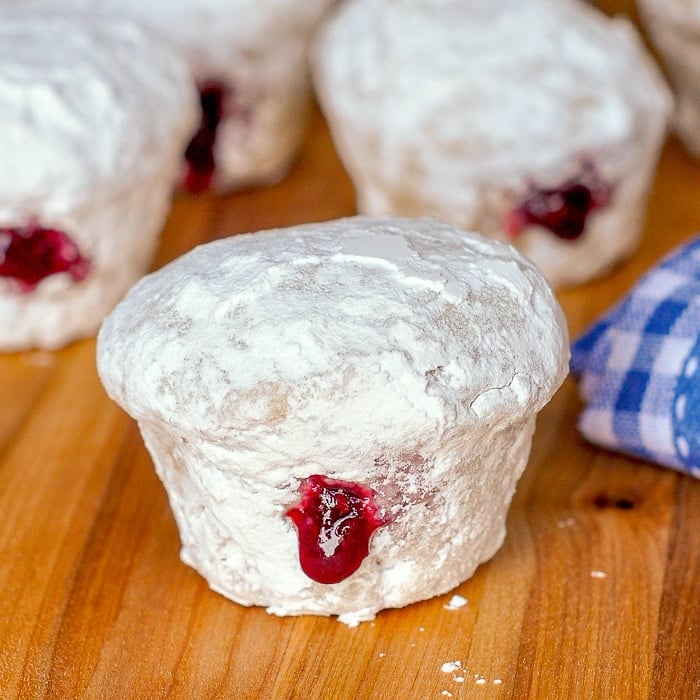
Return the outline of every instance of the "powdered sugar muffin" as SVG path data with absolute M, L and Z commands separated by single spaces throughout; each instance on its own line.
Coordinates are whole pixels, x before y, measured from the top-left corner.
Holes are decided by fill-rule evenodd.
M 311 98 L 307 60 L 307 53 L 310 36 L 322 14 L 333 0 L 180 0 L 34 0 L 36 4 L 63 7 L 68 5 L 96 14 L 123 15 L 144 22 L 174 44 L 190 66 L 201 95 L 201 122 L 186 151 L 182 177 L 183 188 L 199 193 L 209 187 L 222 192 L 245 186 L 274 183 L 285 175 L 299 149 L 305 130 Z
M 0 140 L 0 350 L 9 351 L 35 347 L 53 349 L 96 332 L 104 316 L 149 265 L 167 212 L 182 150 L 196 122 L 196 100 L 185 64 L 129 21 L 98 22 L 82 17 L 0 9 L 0 111 L 3 123 Z
M 675 129 L 689 151 L 700 158 L 700 0 L 637 0 L 640 14 L 651 38 L 663 59 L 677 96 L 677 108 L 675 116 Z
M 210 186 L 221 192 L 248 185 L 274 183 L 286 173 L 301 144 L 307 120 L 311 97 L 307 63 L 307 53 L 310 36 L 322 14 L 333 0 L 205 0 L 193 3 L 188 0 L 158 0 L 148 3 L 137 0 L 118 0 L 113 3 L 118 10 L 137 16 L 150 23 L 179 46 L 189 62 L 201 92 L 202 123 L 187 151 L 183 185 L 195 192 Z
M 599 274 L 635 248 L 639 237 L 649 188 L 671 108 L 671 95 L 631 24 L 623 19 L 611 20 L 586 3 L 555 0 L 513 1 L 406 0 L 402 2 L 348 0 L 331 16 L 321 32 L 313 52 L 313 72 L 318 95 L 340 155 L 356 186 L 359 212 L 371 214 L 432 215 L 498 239 L 509 240 L 536 262 L 555 286 L 575 284 Z
M 232 237 L 201 246 L 138 283 L 103 324 L 98 339 L 98 368 L 107 392 L 137 420 L 171 504 L 180 531 L 183 561 L 197 569 L 215 590 L 241 604 L 266 606 L 270 613 L 336 615 L 349 624 L 372 618 L 382 608 L 401 606 L 451 590 L 498 550 L 504 537 L 506 511 L 528 456 L 536 416 L 567 373 L 568 345 L 564 317 L 541 273 L 511 247 L 429 219 L 354 218 Z

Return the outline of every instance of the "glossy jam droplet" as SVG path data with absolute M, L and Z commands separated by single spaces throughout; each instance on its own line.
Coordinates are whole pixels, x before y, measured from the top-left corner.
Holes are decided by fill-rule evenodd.
M 586 171 L 581 177 L 568 181 L 558 188 L 546 189 L 532 187 L 521 204 L 508 215 L 505 221 L 506 230 L 514 236 L 530 225 L 538 225 L 544 227 L 560 238 L 566 240 L 575 240 L 583 234 L 587 219 L 591 212 L 604 206 L 610 201 L 611 188 L 600 180 L 594 172 Z
M 340 582 L 355 572 L 369 552 L 370 538 L 376 529 L 386 524 L 388 520 L 380 516 L 373 490 L 360 484 L 331 479 L 321 475 L 312 475 L 301 482 L 301 498 L 299 503 L 288 510 L 286 514 L 292 519 L 298 531 L 300 564 L 307 576 L 320 583 L 329 584 Z
M 223 113 L 226 90 L 222 84 L 210 80 L 200 86 L 201 121 L 198 130 L 192 138 L 185 152 L 186 169 L 183 181 L 183 187 L 188 191 L 195 194 L 203 192 L 210 187 L 215 172 L 216 166 L 214 155 L 214 148 L 217 132 Z
M 68 272 L 76 283 L 86 278 L 90 268 L 90 262 L 83 257 L 74 242 L 62 231 L 44 228 L 33 224 L 23 228 L 0 229 L 0 276 L 14 280 L 22 291 L 30 292 L 45 278 L 58 273 Z

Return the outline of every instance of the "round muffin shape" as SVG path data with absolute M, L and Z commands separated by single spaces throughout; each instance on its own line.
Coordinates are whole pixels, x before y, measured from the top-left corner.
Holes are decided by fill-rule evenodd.
M 0 350 L 9 351 L 35 347 L 53 349 L 96 332 L 102 319 L 150 263 L 169 205 L 181 151 L 196 122 L 196 99 L 186 65 L 141 28 L 127 21 L 100 21 L 81 16 L 4 8 L 0 12 L 0 110 L 4 116 L 0 137 L 0 327 Z
M 624 19 L 611 20 L 584 2 L 491 0 L 408 0 L 400 3 L 377 0 L 347 0 L 323 26 L 312 52 L 312 72 L 319 99 L 340 155 L 356 187 L 359 212 L 374 215 L 434 216 L 513 244 L 539 265 L 553 286 L 575 285 L 603 272 L 637 246 L 648 193 L 671 108 L 670 94 L 632 25 Z
M 140 281 L 105 321 L 98 337 L 98 368 L 106 390 L 137 422 L 169 497 L 182 540 L 181 559 L 203 574 L 213 589 L 241 604 L 266 606 L 271 613 L 336 615 L 349 624 L 372 618 L 379 609 L 400 606 L 446 592 L 471 575 L 503 542 L 507 508 L 528 457 L 536 414 L 550 398 L 568 371 L 568 340 L 563 314 L 539 270 L 511 247 L 430 219 L 356 218 L 237 236 L 203 245 Z
M 677 97 L 676 111 L 674 117 L 674 128 L 688 150 L 693 156 L 700 157 L 700 0 L 637 0 L 641 18 L 655 47 L 661 55 Z

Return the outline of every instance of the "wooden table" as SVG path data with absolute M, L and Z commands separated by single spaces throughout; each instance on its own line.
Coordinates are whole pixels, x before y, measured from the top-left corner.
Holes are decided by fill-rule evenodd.
M 0 357 L 0 698 L 234 698 L 239 699 L 330 698 L 601 698 L 700 699 L 700 483 L 668 470 L 591 447 L 578 436 L 575 425 L 580 406 L 574 381 L 568 380 L 540 417 L 531 458 L 509 515 L 509 535 L 498 555 L 455 591 L 469 600 L 463 608 L 446 609 L 450 595 L 379 615 L 376 620 L 353 629 L 327 618 L 278 618 L 233 604 L 209 590 L 204 580 L 178 560 L 178 536 L 165 497 L 134 423 L 103 393 L 94 368 L 94 340 L 85 341 L 55 353 L 31 352 Z M 228 197 L 176 198 L 156 267 L 204 240 L 238 232 L 353 214 L 353 190 L 334 153 L 323 120 L 316 114 L 303 155 L 291 175 L 278 186 Z M 700 168 L 672 138 L 666 146 L 652 197 L 644 240 L 639 252 L 607 278 L 559 295 L 574 335 L 621 294 L 665 251 L 700 228 Z M 460 661 L 454 672 L 442 671 L 443 663 Z

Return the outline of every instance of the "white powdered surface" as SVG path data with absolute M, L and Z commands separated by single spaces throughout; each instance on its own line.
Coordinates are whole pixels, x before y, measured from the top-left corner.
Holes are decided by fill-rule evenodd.
M 691 154 L 700 157 L 700 0 L 637 0 L 641 18 L 647 29 L 651 39 L 662 57 L 677 96 L 677 103 L 674 124 L 676 131 Z
M 213 187 L 221 192 L 248 185 L 276 182 L 286 173 L 301 144 L 307 122 L 311 96 L 307 60 L 309 40 L 322 14 L 335 0 L 165 0 L 22 0 L 30 4 L 63 9 L 70 7 L 100 15 L 125 16 L 145 23 L 175 45 L 180 54 L 188 63 L 197 82 L 212 80 L 221 81 L 231 89 L 232 107 L 224 114 L 218 129 L 214 153 L 217 166 Z
M 32 347 L 51 349 L 96 332 L 100 321 L 148 266 L 170 204 L 170 195 L 178 172 L 180 155 L 196 122 L 196 99 L 185 63 L 136 25 L 123 21 L 100 22 L 81 17 L 4 8 L 0 9 L 0 110 L 3 126 L 0 132 L 0 228 L 23 228 L 34 220 L 40 225 L 65 231 L 92 265 L 86 280 L 75 284 L 67 273 L 48 277 L 31 293 L 20 293 L 10 279 L 0 277 L 0 349 L 8 351 Z
M 536 415 L 562 381 L 568 370 L 568 339 L 563 315 L 540 271 L 509 246 L 430 220 L 354 218 L 232 237 L 201 246 L 139 282 L 103 324 L 98 340 L 98 369 L 108 394 L 136 418 L 168 494 L 181 534 L 183 560 L 197 569 L 215 590 L 244 605 L 264 605 L 274 614 L 335 614 L 350 625 L 373 617 L 379 609 L 401 606 L 451 590 L 498 550 L 505 534 L 505 517 L 517 480 L 526 464 Z M 296 531 L 285 511 L 298 501 L 300 480 L 314 473 L 374 488 L 381 511 L 392 520 L 374 533 L 369 554 L 355 574 L 335 585 L 315 583 L 300 569 Z
M 430 215 L 505 241 L 504 218 L 522 201 L 531 187 L 558 188 L 590 166 L 613 190 L 612 202 L 590 214 L 584 234 L 574 242 L 560 240 L 540 226 L 528 226 L 514 243 L 535 261 L 554 286 L 576 284 L 602 272 L 636 247 L 646 207 L 646 198 L 671 109 L 671 95 L 631 23 L 624 19 L 610 19 L 586 3 L 555 0 L 470 0 L 347 0 L 323 27 L 312 52 L 312 67 L 318 95 L 340 155 L 357 188 L 359 212 L 370 214 Z

